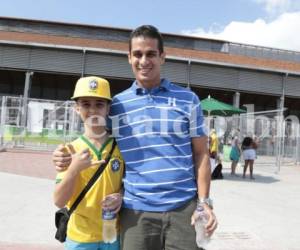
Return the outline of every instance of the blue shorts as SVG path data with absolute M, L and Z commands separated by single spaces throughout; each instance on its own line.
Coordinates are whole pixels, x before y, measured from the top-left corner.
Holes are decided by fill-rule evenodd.
M 66 250 L 120 250 L 120 241 L 119 239 L 113 243 L 106 243 L 99 241 L 101 242 L 86 243 L 82 243 L 71 240 L 72 239 L 67 238 L 65 243 L 64 246 Z

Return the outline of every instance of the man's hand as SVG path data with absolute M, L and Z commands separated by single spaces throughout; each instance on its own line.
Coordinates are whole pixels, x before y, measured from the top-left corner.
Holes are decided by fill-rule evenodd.
M 105 210 L 109 210 L 115 212 L 113 213 L 118 213 L 121 208 L 122 202 L 123 197 L 122 194 L 118 193 L 112 193 L 114 194 L 107 195 L 102 202 L 102 208 Z
M 203 208 L 204 208 L 206 215 L 207 213 L 208 219 L 207 223 L 205 226 L 206 230 L 206 234 L 210 237 L 213 233 L 217 227 L 218 223 L 217 222 L 216 216 L 214 215 L 213 211 L 208 205 L 204 204 L 203 203 Z M 198 212 L 195 210 L 191 218 L 191 225 L 194 226 L 197 219 L 199 219 L 199 212 Z

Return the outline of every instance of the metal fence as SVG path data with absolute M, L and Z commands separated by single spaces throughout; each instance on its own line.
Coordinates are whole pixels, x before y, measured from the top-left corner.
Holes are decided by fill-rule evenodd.
M 68 142 L 74 139 L 82 130 L 82 124 L 79 117 L 73 108 L 74 102 L 69 100 L 65 102 L 30 98 L 25 101 L 22 97 L 10 96 L 0 96 L 0 146 L 9 147 L 26 148 L 42 150 L 52 150 L 60 143 Z M 223 155 L 223 160 L 229 160 L 230 143 L 233 136 L 238 135 L 240 143 L 245 136 L 253 136 L 257 137 L 259 144 L 257 151 L 258 156 L 255 162 L 255 166 L 265 167 L 273 171 L 279 171 L 281 166 L 292 164 L 298 164 L 300 161 L 300 138 L 299 121 L 297 117 L 291 116 L 283 118 L 283 110 L 269 111 L 243 114 L 230 117 L 212 117 L 206 120 L 207 126 L 216 128 L 219 136 L 220 146 L 220 151 Z
M 1 146 L 9 147 L 26 148 L 44 150 L 51 150 L 57 146 L 57 144 L 69 141 L 76 137 L 81 130 L 82 125 L 78 116 L 73 108 L 74 102 L 70 101 L 63 102 L 59 101 L 36 99 L 29 98 L 25 102 L 22 97 L 2 96 L 0 98 L 0 112 L 1 122 L 0 124 Z
M 207 121 L 207 126 L 216 128 L 219 137 L 220 145 L 219 149 L 225 161 L 230 161 L 229 156 L 231 145 L 231 141 L 234 136 L 238 136 L 240 143 L 241 143 L 244 137 L 249 136 L 254 138 L 258 141 L 257 158 L 255 161 L 255 166 L 274 172 L 278 172 L 282 166 L 294 164 L 298 164 L 300 160 L 300 140 L 299 119 L 295 116 L 283 117 L 283 110 L 273 110 L 269 111 L 248 113 L 236 116 L 228 117 L 214 117 L 211 121 Z

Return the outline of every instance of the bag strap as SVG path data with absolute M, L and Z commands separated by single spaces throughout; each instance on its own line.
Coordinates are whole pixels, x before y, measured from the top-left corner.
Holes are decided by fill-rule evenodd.
M 96 181 L 100 176 L 105 169 L 109 162 L 114 150 L 116 146 L 116 141 L 114 138 L 111 149 L 105 160 L 105 162 L 99 165 L 99 167 L 95 173 L 91 178 L 88 183 L 78 196 L 74 203 L 72 205 L 69 211 L 68 211 L 70 216 L 84 197 L 85 195 Z

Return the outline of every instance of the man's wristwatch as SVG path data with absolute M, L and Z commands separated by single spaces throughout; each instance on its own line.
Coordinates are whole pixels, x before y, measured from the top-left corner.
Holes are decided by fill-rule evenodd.
M 200 206 L 204 204 L 208 205 L 212 210 L 213 208 L 213 203 L 212 199 L 208 198 L 198 198 L 197 202 L 197 206 Z

